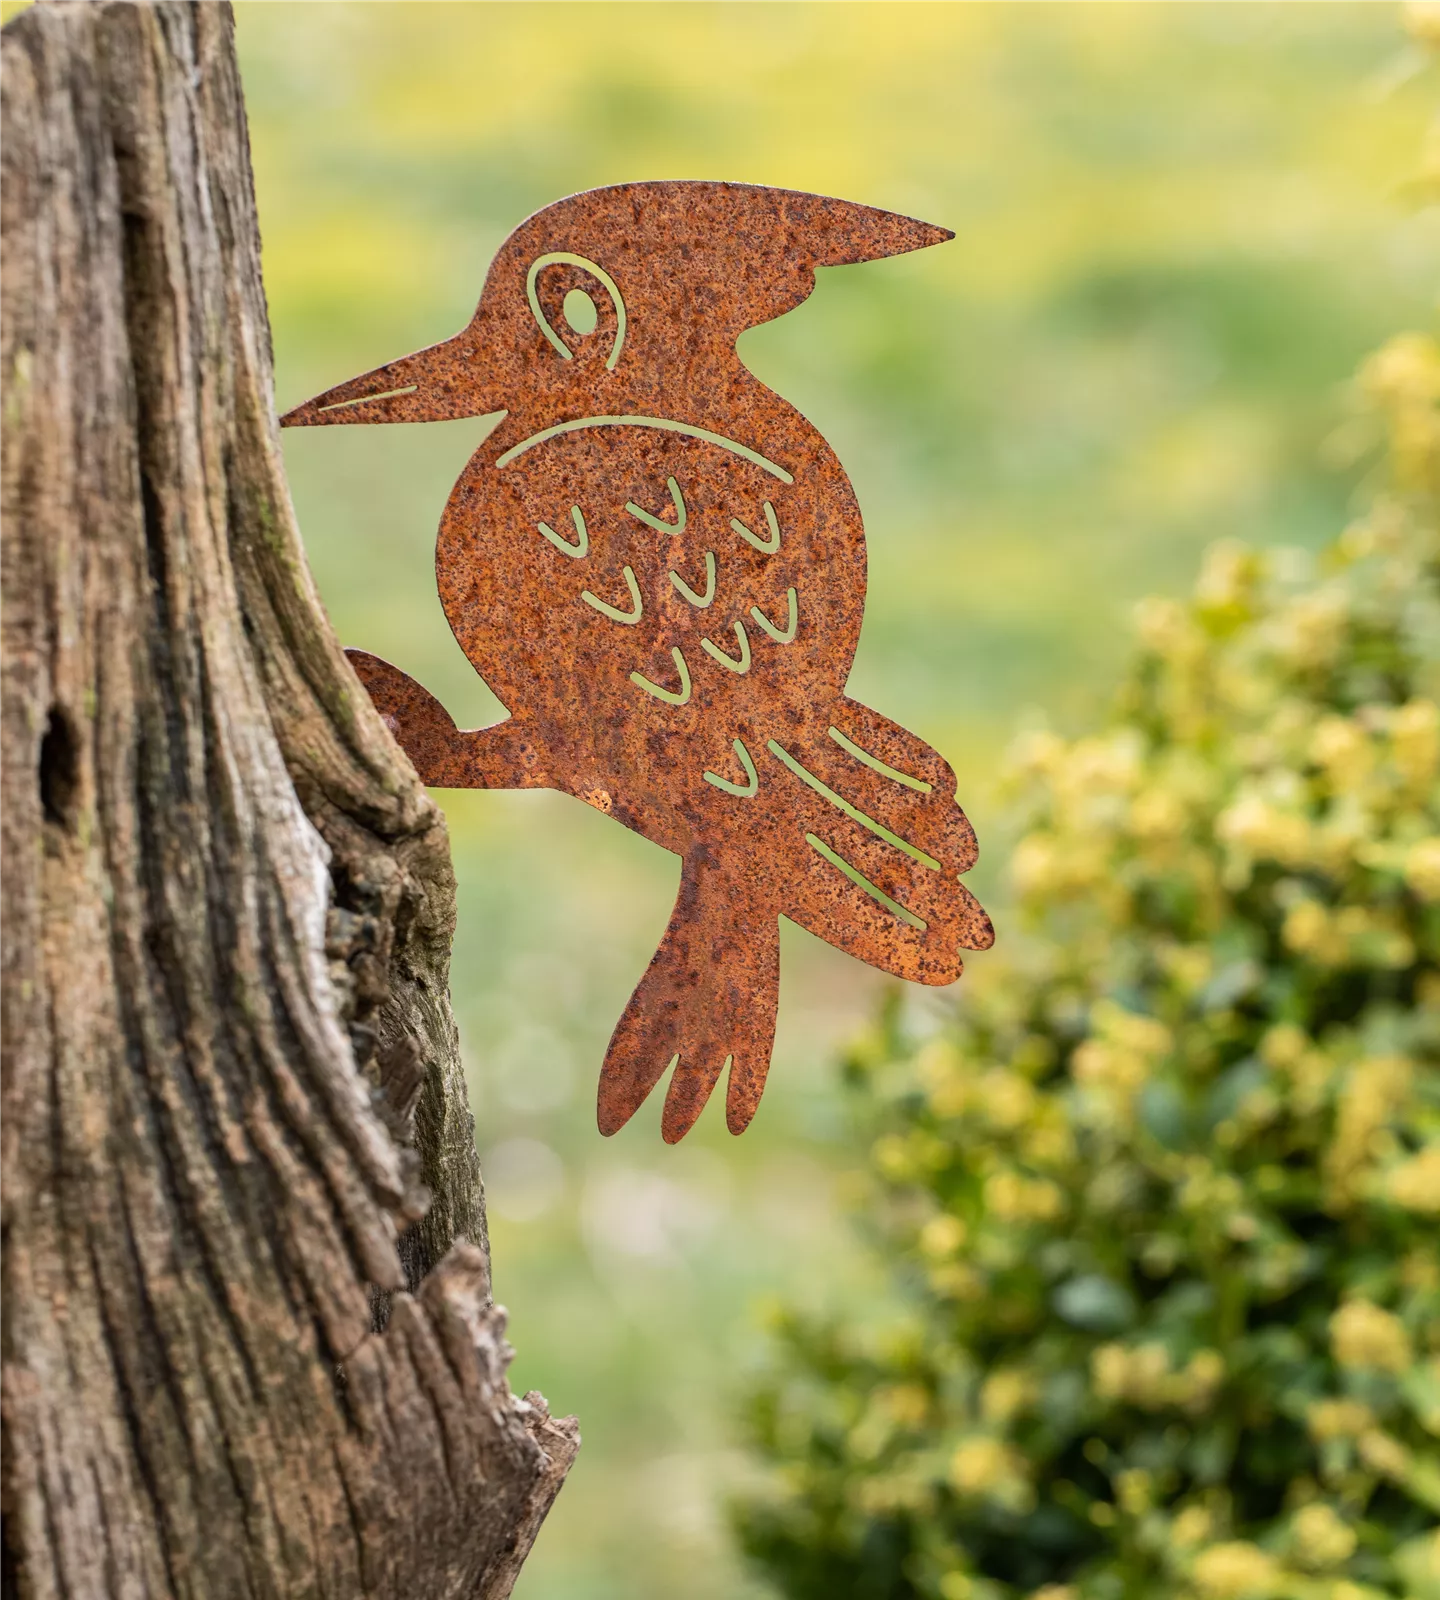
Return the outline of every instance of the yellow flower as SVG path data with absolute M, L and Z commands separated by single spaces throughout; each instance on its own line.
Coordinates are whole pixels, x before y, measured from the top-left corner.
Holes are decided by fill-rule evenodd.
M 1196 992 L 1208 982 L 1213 973 L 1214 961 L 1210 948 L 1205 945 L 1173 945 L 1158 953 L 1165 971 L 1179 989 L 1187 996 Z
M 963 1074 L 963 1058 L 955 1045 L 949 1038 L 937 1037 L 926 1042 L 916 1055 L 916 1070 L 921 1083 L 933 1094 L 936 1090 L 948 1088 L 955 1079 Z
M 1408 1544 L 1406 1553 L 1410 1558 L 1407 1575 L 1421 1586 L 1415 1593 L 1427 1600 L 1431 1600 L 1440 1587 L 1440 1527 L 1427 1536 L 1423 1535 Z M 1356 1600 L 1369 1600 L 1364 1596 L 1359 1596 Z
M 1006 1168 L 994 1173 L 985 1181 L 984 1200 L 987 1211 L 1002 1220 L 1020 1222 L 1047 1221 L 1058 1217 L 1064 1209 L 1064 1199 L 1059 1187 L 1046 1179 L 1030 1179 L 1015 1170 Z
M 1263 1085 L 1247 1092 L 1241 1099 L 1236 1111 L 1236 1117 L 1242 1126 L 1253 1129 L 1263 1128 L 1275 1120 L 1281 1110 L 1281 1102 L 1272 1089 Z
M 1179 1548 L 1189 1548 L 1201 1543 L 1211 1534 L 1213 1523 L 1211 1513 L 1204 1506 L 1192 1505 L 1182 1510 L 1174 1519 L 1171 1525 L 1171 1540 Z
M 928 1091 L 929 1103 L 936 1116 L 943 1119 L 962 1117 L 974 1107 L 977 1087 L 975 1080 L 957 1072 L 944 1082 L 933 1082 Z
M 1152 1474 L 1140 1469 L 1129 1469 L 1118 1474 L 1115 1480 L 1115 1486 L 1118 1503 L 1126 1515 L 1137 1516 L 1143 1515 L 1151 1506 L 1154 1486 Z
M 1395 763 L 1413 789 L 1422 790 L 1431 782 L 1440 767 L 1440 709 L 1433 701 L 1417 699 L 1398 709 L 1392 716 L 1389 729 Z
M 1036 1396 L 1036 1386 L 1033 1377 L 1015 1369 L 1000 1369 L 990 1375 L 983 1384 L 980 1399 L 981 1414 L 988 1423 L 1005 1423 L 1034 1403 Z
M 1309 1045 L 1308 1037 L 1303 1030 L 1292 1024 L 1280 1024 L 1269 1029 L 1261 1040 L 1260 1049 L 1261 1058 L 1268 1064 L 1279 1069 L 1288 1069 L 1301 1059 Z
M 1313 760 L 1325 770 L 1333 788 L 1342 793 L 1353 792 L 1361 784 L 1373 765 L 1374 751 L 1371 741 L 1363 728 L 1352 719 L 1330 715 L 1318 723 L 1311 739 L 1310 752 Z
M 1013 1449 L 1000 1440 L 989 1436 L 977 1435 L 962 1441 L 952 1455 L 949 1474 L 952 1485 L 963 1495 L 984 1496 L 1004 1487 L 1008 1481 L 1023 1477 L 1023 1461 Z
M 1440 48 L 1440 5 L 1431 0 L 1413 0 L 1403 7 L 1402 17 L 1406 31 L 1420 44 L 1431 49 Z
M 1334 659 L 1344 639 L 1348 608 L 1345 595 L 1333 590 L 1318 590 L 1299 596 L 1275 616 L 1273 633 L 1279 654 L 1293 665 L 1303 669 L 1312 669 L 1326 666 Z
M 1304 1031 L 1294 1025 L 1282 1024 L 1270 1029 L 1262 1039 L 1259 1053 L 1267 1064 L 1283 1072 L 1290 1081 L 1288 1102 L 1292 1110 L 1302 1116 L 1312 1113 L 1323 1101 L 1332 1071 L 1332 1063 L 1324 1053 L 1312 1047 Z
M 1149 1342 L 1132 1348 L 1116 1343 L 1101 1346 L 1092 1352 L 1091 1363 L 1092 1386 L 1098 1396 L 1105 1399 L 1124 1400 L 1147 1409 L 1159 1409 L 1174 1398 L 1174 1378 L 1165 1346 L 1157 1342 Z
M 1161 1058 L 1173 1048 L 1173 1033 L 1165 1024 L 1154 1018 L 1129 1011 L 1109 1001 L 1100 1001 L 1092 1009 L 1092 1024 L 1100 1035 L 1140 1054 L 1152 1061 Z
M 874 1402 L 882 1414 L 900 1426 L 918 1427 L 924 1422 L 929 1412 L 930 1398 L 926 1390 L 918 1384 L 901 1384 L 880 1389 L 876 1392 Z
M 1200 609 L 1209 612 L 1229 611 L 1244 604 L 1254 591 L 1263 569 L 1263 556 L 1235 540 L 1224 539 L 1212 544 L 1204 553 L 1201 571 L 1195 587 L 1195 598 Z
M 1331 1344 L 1335 1359 L 1344 1367 L 1381 1370 L 1397 1374 L 1405 1372 L 1414 1361 L 1411 1341 L 1400 1318 L 1364 1299 L 1354 1299 L 1342 1306 L 1330 1319 Z
M 1199 1409 L 1209 1402 L 1224 1381 L 1226 1370 L 1224 1359 L 1217 1350 L 1203 1349 L 1194 1354 L 1172 1385 L 1173 1397 L 1191 1411 Z
M 1337 966 L 1345 960 L 1348 952 L 1348 943 L 1338 923 L 1318 901 L 1304 897 L 1295 903 L 1287 913 L 1282 930 L 1282 939 L 1287 948 L 1299 954 L 1309 956 L 1322 965 Z
M 1357 1537 L 1353 1528 L 1341 1519 L 1329 1504 L 1314 1502 L 1300 1509 L 1291 1521 L 1291 1535 L 1296 1561 L 1303 1566 L 1320 1570 L 1340 1565 L 1349 1559 L 1356 1547 Z
M 1179 796 L 1170 789 L 1152 788 L 1142 791 L 1132 802 L 1129 814 L 1129 827 L 1138 838 L 1153 841 L 1162 841 L 1176 838 L 1184 831 L 1186 820 L 1185 808 Z
M 965 1224 L 961 1219 L 950 1214 L 941 1214 L 930 1219 L 921 1230 L 918 1241 L 921 1252 L 934 1259 L 943 1259 L 952 1255 L 964 1244 L 966 1236 Z
M 1087 1086 L 1118 1091 L 1123 1094 L 1133 1093 L 1143 1085 L 1148 1072 L 1148 1062 L 1137 1052 L 1118 1048 L 1098 1039 L 1088 1039 L 1078 1046 L 1072 1057 L 1072 1072 L 1077 1082 Z
M 1013 741 L 1006 754 L 1006 766 L 1008 774 L 1033 777 L 1052 774 L 1063 760 L 1067 750 L 1066 742 L 1050 731 L 1041 729 L 1024 733 Z
M 894 1182 L 906 1182 L 917 1175 L 907 1140 L 900 1134 L 886 1134 L 876 1141 L 871 1150 L 871 1159 L 877 1170 L 886 1178 Z
M 1440 837 L 1430 837 L 1411 845 L 1405 857 L 1404 874 L 1406 881 L 1419 897 L 1428 902 L 1440 901 Z
M 1435 341 L 1421 333 L 1406 333 L 1395 336 L 1365 361 L 1361 369 L 1360 380 L 1367 392 L 1383 405 L 1432 405 L 1440 396 L 1440 366 L 1437 366 Z
M 1408 1470 L 1410 1462 L 1409 1452 L 1402 1443 L 1379 1429 L 1372 1429 L 1361 1435 L 1358 1444 L 1359 1453 L 1365 1465 L 1378 1474 L 1393 1479 L 1403 1479 Z
M 1194 1562 L 1193 1577 L 1198 1590 L 1209 1600 L 1266 1600 L 1271 1600 L 1279 1570 L 1271 1556 L 1249 1541 L 1234 1541 L 1212 1546 L 1201 1553 Z
M 1295 812 L 1284 810 L 1257 794 L 1252 793 L 1239 798 L 1216 819 L 1217 836 L 1254 859 L 1273 860 L 1289 865 L 1298 864 L 1306 858 L 1310 842 L 1310 826 L 1306 818 Z
M 933 1267 L 927 1275 L 927 1281 L 934 1292 L 941 1297 L 964 1302 L 976 1301 L 984 1294 L 985 1285 L 979 1275 L 970 1266 L 952 1262 Z
M 1406 1209 L 1429 1215 L 1440 1214 L 1440 1141 L 1429 1145 L 1392 1170 L 1388 1175 L 1386 1187 L 1391 1198 Z
M 1238 1179 L 1231 1174 L 1216 1171 L 1204 1158 L 1194 1159 L 1185 1179 L 1178 1189 L 1177 1200 L 1183 1211 L 1193 1214 L 1221 1215 L 1235 1210 L 1244 1199 L 1244 1190 Z
M 997 1129 L 1011 1129 L 1019 1126 L 1034 1112 L 1036 1092 L 1030 1083 L 1018 1074 L 1002 1069 L 992 1069 L 984 1074 L 979 1081 L 976 1099 L 987 1121 Z
M 1318 1444 L 1332 1440 L 1357 1437 L 1373 1424 L 1374 1418 L 1370 1408 L 1358 1401 L 1346 1399 L 1332 1399 L 1312 1403 L 1306 1413 L 1307 1427 Z
M 1367 1164 L 1376 1152 L 1376 1139 L 1409 1093 L 1414 1070 L 1407 1057 L 1391 1055 L 1366 1058 L 1350 1071 L 1340 1098 L 1334 1135 L 1322 1162 L 1329 1191 L 1327 1198 L 1331 1205 L 1344 1207 L 1363 1190 Z
M 1110 1400 L 1124 1399 L 1128 1384 L 1129 1352 L 1125 1346 L 1113 1343 L 1097 1347 L 1091 1354 L 1091 1373 L 1092 1387 L 1100 1398 Z
M 1164 656 L 1173 656 L 1180 641 L 1193 649 L 1198 637 L 1185 608 L 1176 600 L 1160 597 L 1149 597 L 1139 602 L 1134 609 L 1135 628 L 1143 646 L 1151 652 Z
M 886 1179 L 897 1184 L 918 1182 L 926 1174 L 942 1168 L 949 1156 L 949 1148 L 942 1140 L 922 1130 L 915 1130 L 907 1135 L 896 1133 L 887 1134 L 876 1140 L 871 1150 L 871 1159 L 877 1171 Z
M 1053 836 L 1036 832 L 1020 840 L 1011 855 L 1010 873 L 1018 895 L 1042 897 L 1060 886 L 1064 879 L 1060 848 Z
M 1110 734 L 1080 739 L 1070 747 L 1067 760 L 1057 775 L 1056 787 L 1059 797 L 1073 811 L 1077 806 L 1082 814 L 1089 814 L 1091 804 L 1098 794 L 1131 793 L 1137 787 L 1142 769 L 1143 746 L 1138 731 L 1123 727 Z
M 929 1486 L 913 1477 L 865 1477 L 852 1492 L 858 1509 L 867 1516 L 892 1518 L 898 1513 L 928 1515 L 933 1513 L 933 1495 Z
M 1022 1151 L 1025 1160 L 1032 1165 L 1042 1167 L 1060 1167 L 1073 1160 L 1075 1153 L 1074 1139 L 1069 1128 L 1063 1121 L 1051 1120 L 1032 1124 L 1023 1132 Z
M 1124 1112 L 1148 1076 L 1150 1067 L 1173 1047 L 1173 1033 L 1159 1020 L 1129 1012 L 1111 1002 L 1099 1002 L 1091 1009 L 1092 1036 L 1077 1047 L 1071 1058 L 1071 1071 L 1078 1084 L 1105 1092 L 1111 1106 Z

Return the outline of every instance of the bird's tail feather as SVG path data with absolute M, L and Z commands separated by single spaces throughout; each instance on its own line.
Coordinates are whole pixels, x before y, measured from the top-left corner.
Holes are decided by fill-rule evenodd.
M 731 871 L 702 848 L 686 857 L 676 905 L 662 940 L 613 1033 L 602 1069 L 598 1098 L 599 1131 L 611 1135 L 627 1122 L 673 1062 L 674 1068 L 661 1119 L 665 1142 L 677 1143 L 697 1120 L 722 1072 L 728 1064 L 727 1124 L 733 1134 L 744 1130 L 758 1106 L 769 1065 L 778 996 L 778 919 L 774 908 L 753 899 L 742 868 Z

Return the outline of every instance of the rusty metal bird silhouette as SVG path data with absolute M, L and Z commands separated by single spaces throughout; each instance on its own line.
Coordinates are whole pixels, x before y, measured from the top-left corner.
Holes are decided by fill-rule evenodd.
M 819 432 L 740 363 L 737 335 L 799 305 L 813 289 L 815 268 L 894 256 L 953 238 L 948 230 L 838 199 L 743 184 L 653 181 L 594 190 L 554 203 L 520 225 L 497 253 L 471 324 L 455 337 L 337 386 L 285 415 L 284 425 L 416 422 L 506 412 L 459 477 L 440 523 L 436 563 L 441 605 L 466 656 L 511 714 L 493 727 L 461 731 L 439 703 L 401 670 L 361 650 L 348 652 L 361 681 L 425 784 L 442 787 L 553 787 L 580 798 L 683 858 L 680 890 L 667 930 L 612 1035 L 599 1080 L 598 1126 L 618 1131 L 672 1065 L 661 1130 L 670 1143 L 688 1132 L 727 1067 L 727 1126 L 739 1134 L 754 1116 L 770 1063 L 778 995 L 778 919 L 783 915 L 865 962 L 909 980 L 947 985 L 961 973 L 960 949 L 986 949 L 994 940 L 989 918 L 959 880 L 978 853 L 949 765 L 920 739 L 843 693 L 860 632 L 866 577 L 862 518 L 847 476 Z

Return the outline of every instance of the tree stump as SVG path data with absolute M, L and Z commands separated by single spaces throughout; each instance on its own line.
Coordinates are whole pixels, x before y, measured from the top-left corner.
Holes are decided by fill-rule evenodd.
M 0 786 L 3 857 L 3 1588 L 6 1596 L 304 1596 L 505 1597 L 574 1455 L 577 1428 L 508 1390 L 503 1312 L 491 1303 L 483 1198 L 447 988 L 454 887 L 444 822 L 372 708 L 331 633 L 308 573 L 283 476 L 244 113 L 228 7 L 168 3 L 34 6 L 3 29 L 3 775 Z

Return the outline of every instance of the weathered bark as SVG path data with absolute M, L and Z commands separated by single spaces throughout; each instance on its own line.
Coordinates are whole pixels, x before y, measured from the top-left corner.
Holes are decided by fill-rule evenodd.
M 508 1390 L 502 1313 L 490 1303 L 483 1199 L 446 985 L 454 890 L 443 820 L 372 710 L 325 623 L 301 550 L 281 466 L 244 116 L 227 8 L 169 4 L 33 7 L 3 30 L 3 863 L 4 1591 L 37 1596 L 396 1595 L 410 1600 L 505 1595 L 574 1454 L 576 1429 Z

